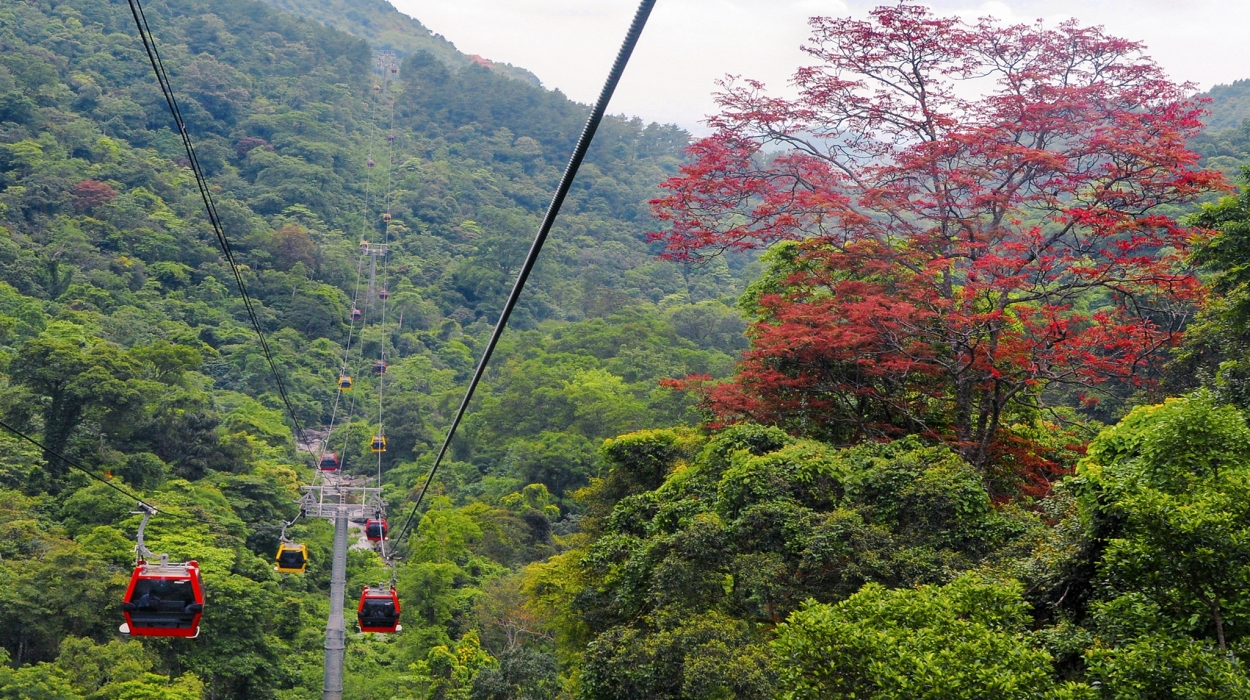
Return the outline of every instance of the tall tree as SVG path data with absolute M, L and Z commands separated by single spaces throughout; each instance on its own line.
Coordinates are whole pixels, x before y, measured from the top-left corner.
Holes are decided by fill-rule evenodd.
M 1219 175 L 1200 171 L 1184 140 L 1199 129 L 1202 109 L 1184 98 L 1189 87 L 1172 83 L 1136 44 L 1069 21 L 1056 27 L 940 18 L 925 7 L 903 4 L 875 9 L 868 20 L 814 18 L 807 53 L 820 62 L 796 72 L 797 99 L 770 97 L 760 82 L 732 79 L 724 82 L 712 135 L 691 147 L 691 161 L 652 204 L 666 230 L 655 234 L 672 260 L 687 261 L 794 240 L 774 255 L 773 274 L 751 294 L 753 344 L 735 381 L 709 390 L 710 407 L 723 419 L 754 418 L 840 441 L 920 431 L 948 439 L 973 463 L 984 467 L 1007 443 L 1002 433 L 1013 406 L 1036 410 L 1045 387 L 1063 384 L 1083 393 L 1109 381 L 1140 383 L 1162 350 L 1174 344 L 1202 287 L 1182 262 L 1194 233 L 1169 216 L 1165 207 L 1221 186 Z

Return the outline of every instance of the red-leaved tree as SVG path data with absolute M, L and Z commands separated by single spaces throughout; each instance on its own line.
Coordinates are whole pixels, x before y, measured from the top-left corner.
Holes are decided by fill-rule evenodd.
M 947 439 L 972 463 L 987 466 L 1021 441 L 1006 428 L 1015 407 L 1036 411 L 1044 390 L 1064 383 L 1084 392 L 1104 382 L 1137 382 L 1175 340 L 1203 289 L 1183 258 L 1198 232 L 1178 225 L 1168 207 L 1224 185 L 1216 174 L 1199 171 L 1185 141 L 1201 127 L 1202 109 L 1184 98 L 1189 87 L 1170 82 L 1138 45 L 1074 23 L 1005 26 L 990 18 L 971 24 L 904 3 L 873 11 L 869 20 L 815 18 L 809 54 L 820 62 L 796 73 L 797 99 L 769 97 L 759 82 L 728 79 L 718 97 L 722 112 L 709 121 L 715 132 L 690 148 L 691 161 L 653 203 L 668 258 L 688 263 L 725 252 L 774 245 L 769 276 L 757 283 L 751 347 L 733 382 L 703 388 L 708 405 L 721 421 L 754 419 L 844 442 L 915 432 Z

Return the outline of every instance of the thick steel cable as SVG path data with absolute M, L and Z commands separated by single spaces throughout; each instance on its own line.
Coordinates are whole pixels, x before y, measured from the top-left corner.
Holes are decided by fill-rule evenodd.
M 196 181 L 208 217 L 225 259 L 230 266 L 250 321 L 257 334 L 260 344 L 276 383 L 280 397 L 293 424 L 297 445 L 304 444 L 315 462 L 316 458 L 305 439 L 302 426 L 292 404 L 255 310 L 241 273 L 234 259 L 233 252 L 225 233 L 206 179 L 189 135 L 171 84 L 158 50 L 140 0 L 127 0 L 146 52 L 168 107 L 175 122 Z
M 529 277 L 587 152 L 654 6 L 656 0 L 642 0 L 605 84 L 587 121 L 540 227 L 488 343 L 479 361 L 469 385 L 450 426 L 444 441 L 411 510 L 392 547 L 393 552 L 410 530 L 415 516 L 448 450 L 463 417 Z

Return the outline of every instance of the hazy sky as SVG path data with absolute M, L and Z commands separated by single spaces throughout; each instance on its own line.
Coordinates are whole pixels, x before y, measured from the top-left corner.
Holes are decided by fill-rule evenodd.
M 783 91 L 795 68 L 807 61 L 797 47 L 809 37 L 806 19 L 813 15 L 864 15 L 871 7 L 892 2 L 849 0 L 660 0 L 610 110 L 664 122 L 675 122 L 698 132 L 701 119 L 713 110 L 714 81 L 728 73 L 757 78 Z M 454 42 L 461 51 L 524 67 L 535 73 L 547 87 L 559 89 L 580 102 L 594 101 L 637 6 L 637 0 L 391 0 L 396 6 Z M 1250 76 L 1245 59 L 1244 28 L 1250 20 L 1250 0 L 1000 0 L 992 1 L 931 0 L 928 4 L 941 12 L 974 17 L 992 15 L 1014 21 L 1078 19 L 1085 24 L 1102 24 L 1112 34 L 1147 43 L 1151 54 L 1175 79 L 1196 82 L 1202 89 Z

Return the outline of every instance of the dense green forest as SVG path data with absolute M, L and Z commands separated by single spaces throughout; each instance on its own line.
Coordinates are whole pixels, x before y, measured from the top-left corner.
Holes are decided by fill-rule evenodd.
M 605 121 L 517 313 L 414 531 L 397 573 L 405 626 L 398 636 L 348 634 L 346 697 L 496 700 L 550 698 L 1250 698 L 1250 479 L 1249 298 L 1250 195 L 1187 208 L 1190 223 L 1223 232 L 1195 256 L 1215 294 L 1196 317 L 1155 388 L 1123 392 L 1095 410 L 1063 395 L 1065 424 L 1029 423 L 1053 475 L 1045 489 L 1022 490 L 1005 464 L 974 465 L 945 443 L 920 434 L 839 444 L 751 422 L 721 424 L 672 379 L 731 377 L 763 314 L 759 300 L 795 269 L 786 248 L 689 262 L 662 258 L 649 203 L 683 164 L 690 137 L 679 128 L 613 116 Z M 0 5 L 0 417 L 106 478 L 168 509 L 147 530 L 151 549 L 200 562 L 209 595 L 198 640 L 126 640 L 116 633 L 139 520 L 133 502 L 4 431 L 0 449 L 0 699 L 319 698 L 332 532 L 328 523 L 303 521 L 290 532 L 311 551 L 307 575 L 278 575 L 271 566 L 280 531 L 312 473 L 206 219 L 195 183 L 124 2 L 28 0 Z M 414 21 L 377 2 L 269 3 L 305 18 L 247 0 L 151 1 L 146 8 L 232 244 L 301 424 L 313 435 L 328 426 L 358 270 L 358 242 L 392 236 L 385 271 L 392 310 L 360 340 L 390 357 L 384 491 L 395 519 L 419 488 L 589 110 L 508 66 L 480 66 Z M 1233 122 L 1192 141 L 1204 164 L 1235 176 L 1250 160 L 1250 127 Z M 386 576 L 372 549 L 349 552 L 348 595 Z M 372 424 L 358 416 L 329 437 L 365 454 Z M 394 50 L 403 60 L 394 74 L 373 49 Z M 348 473 L 373 473 L 348 458 Z

